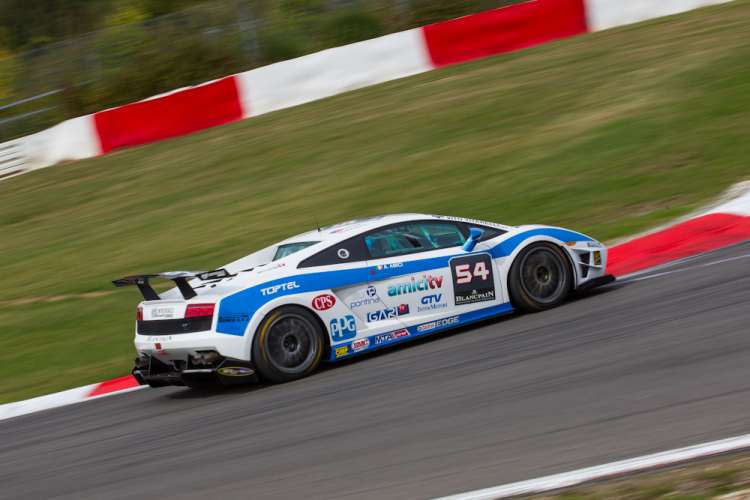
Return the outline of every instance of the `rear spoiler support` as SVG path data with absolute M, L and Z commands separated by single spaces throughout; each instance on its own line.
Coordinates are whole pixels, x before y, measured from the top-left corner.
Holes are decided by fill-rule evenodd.
M 232 276 L 229 272 L 224 269 L 208 272 L 201 272 L 183 271 L 154 274 L 129 276 L 112 282 L 116 287 L 132 286 L 136 284 L 146 301 L 151 301 L 160 300 L 160 298 L 149 283 L 149 279 L 158 278 L 168 279 L 174 281 L 186 301 L 197 296 L 197 294 L 191 285 L 186 280 L 190 278 L 197 278 L 203 281 L 210 279 L 219 279 Z

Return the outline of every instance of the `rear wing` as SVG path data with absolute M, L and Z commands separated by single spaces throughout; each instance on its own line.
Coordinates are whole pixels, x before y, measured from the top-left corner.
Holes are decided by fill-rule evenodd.
M 117 280 L 111 282 L 117 287 L 137 285 L 145 300 L 149 301 L 160 300 L 160 298 L 149 283 L 150 279 L 158 278 L 167 279 L 174 281 L 181 293 L 184 299 L 188 300 L 197 296 L 197 294 L 191 285 L 186 280 L 192 278 L 197 278 L 203 281 L 214 279 L 219 279 L 232 276 L 229 272 L 224 269 L 218 269 L 218 270 L 207 272 L 182 271 L 130 276 Z

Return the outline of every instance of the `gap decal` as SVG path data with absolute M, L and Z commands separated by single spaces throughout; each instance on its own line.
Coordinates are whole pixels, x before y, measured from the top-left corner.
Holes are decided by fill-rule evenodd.
M 455 306 L 496 300 L 494 275 L 491 255 L 487 253 L 480 253 L 465 256 L 452 258 L 449 263 L 452 274 L 454 289 Z
M 378 311 L 371 312 L 367 314 L 367 321 L 370 322 L 380 321 L 390 319 L 394 319 L 400 316 L 404 315 L 409 314 L 409 308 L 408 304 L 402 304 L 399 306 L 386 309 Z

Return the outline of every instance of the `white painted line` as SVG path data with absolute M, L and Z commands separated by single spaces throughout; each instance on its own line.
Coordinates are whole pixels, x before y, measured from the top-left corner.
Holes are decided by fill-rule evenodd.
M 750 434 L 635 458 L 541 478 L 509 484 L 441 498 L 435 500 L 495 500 L 520 495 L 536 494 L 569 487 L 589 482 L 631 473 L 647 471 L 651 469 L 673 465 L 692 460 L 704 458 L 726 453 L 750 448 Z

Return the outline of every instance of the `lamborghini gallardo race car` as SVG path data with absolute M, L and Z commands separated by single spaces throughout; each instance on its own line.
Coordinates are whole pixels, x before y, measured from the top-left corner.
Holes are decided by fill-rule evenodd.
M 336 361 L 419 337 L 518 310 L 531 313 L 559 306 L 571 290 L 586 290 L 614 281 L 615 277 L 606 274 L 607 250 L 601 243 L 571 230 L 538 225 L 514 227 L 464 218 L 431 215 L 405 214 L 355 220 L 308 232 L 256 252 L 216 270 L 207 272 L 176 272 L 131 276 L 112 282 L 117 286 L 138 286 L 144 298 L 137 308 L 135 345 L 139 355 L 132 373 L 139 383 L 149 386 L 227 384 L 264 380 L 277 383 L 295 380 L 312 373 L 322 360 Z M 157 295 L 149 281 L 158 278 L 173 280 L 177 287 Z

